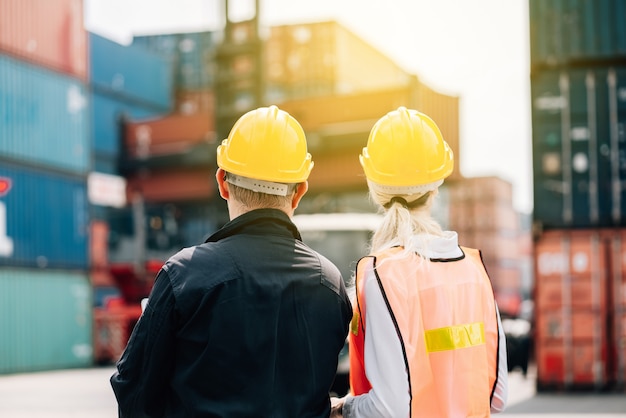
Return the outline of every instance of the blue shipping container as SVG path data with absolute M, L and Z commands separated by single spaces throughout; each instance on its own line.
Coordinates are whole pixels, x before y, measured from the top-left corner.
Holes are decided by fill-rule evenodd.
M 35 267 L 68 268 L 86 268 L 88 264 L 88 209 L 85 177 L 67 176 L 2 163 L 0 167 L 0 178 L 9 179 L 12 186 L 5 195 L 0 197 L 0 265 Z
M 134 101 L 166 111 L 172 108 L 173 98 L 173 64 L 170 59 L 135 46 L 124 46 L 103 37 L 90 33 L 89 37 L 90 71 L 90 80 L 94 89 L 99 89 L 107 93 L 119 95 L 130 101 Z
M 547 70 L 534 74 L 531 81 L 533 139 L 534 219 L 549 228 L 626 226 L 626 67 L 589 67 L 572 69 Z
M 0 54 L 0 159 L 7 158 L 79 173 L 85 173 L 89 170 L 90 156 L 88 129 L 88 98 L 85 93 L 85 86 L 78 80 Z
M 90 283 L 86 274 L 79 272 L 0 268 L 0 374 L 28 372 L 92 366 L 93 362 L 92 323 L 92 295 Z
M 529 7 L 531 63 L 535 65 L 548 65 L 567 64 L 575 62 L 588 62 L 598 60 L 608 61 L 626 58 L 626 0 L 530 0 Z
M 93 148 L 95 153 L 112 157 L 118 156 L 121 152 L 122 140 L 120 129 L 120 122 L 123 115 L 131 119 L 140 119 L 156 117 L 164 114 L 163 110 L 133 103 L 125 101 L 121 97 L 93 91 L 91 92 L 92 114 L 92 124 Z M 100 171 L 97 167 L 95 171 Z
M 213 32 L 196 32 L 194 33 L 164 34 L 134 37 L 133 44 L 169 58 L 174 63 L 175 85 L 177 90 L 186 90 L 190 91 L 203 90 L 211 87 L 214 81 L 213 64 L 216 45 Z

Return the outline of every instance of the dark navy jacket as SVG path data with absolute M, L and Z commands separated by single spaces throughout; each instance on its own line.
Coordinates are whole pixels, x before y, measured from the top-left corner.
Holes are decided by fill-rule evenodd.
M 302 243 L 299 232 L 286 214 L 275 209 L 260 209 L 243 214 L 227 224 L 201 245 L 184 249 L 169 259 L 158 274 L 145 311 L 136 326 L 111 381 L 118 403 L 121 417 L 306 417 L 328 417 L 330 411 L 329 392 L 336 370 L 339 352 L 344 344 L 351 315 L 351 306 L 339 271 L 331 262 Z

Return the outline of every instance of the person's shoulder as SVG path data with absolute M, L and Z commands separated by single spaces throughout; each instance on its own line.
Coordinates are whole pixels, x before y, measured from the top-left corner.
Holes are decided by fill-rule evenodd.
M 215 250 L 213 243 L 204 243 L 201 244 L 183 248 L 171 256 L 164 265 L 164 268 L 169 272 L 182 269 L 186 269 L 198 264 L 203 264 L 212 259 L 217 257 L 214 256 Z
M 311 249 L 312 252 L 317 255 L 318 259 L 320 260 L 321 278 L 321 283 L 326 286 L 330 288 L 337 293 L 339 293 L 343 279 L 342 275 L 338 267 L 324 255 L 316 251 Z

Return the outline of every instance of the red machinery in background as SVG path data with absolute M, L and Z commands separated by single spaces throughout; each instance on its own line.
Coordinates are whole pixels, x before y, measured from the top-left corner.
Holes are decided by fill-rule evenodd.
M 94 328 L 93 332 L 94 342 L 94 361 L 99 364 L 113 363 L 119 359 L 127 343 L 131 333 L 141 314 L 141 300 L 149 295 L 156 276 L 163 263 L 157 260 L 149 260 L 140 268 L 132 264 L 119 263 L 111 265 L 107 272 L 103 272 L 107 280 L 119 290 L 119 294 L 114 294 L 102 297 L 102 303 L 94 308 Z

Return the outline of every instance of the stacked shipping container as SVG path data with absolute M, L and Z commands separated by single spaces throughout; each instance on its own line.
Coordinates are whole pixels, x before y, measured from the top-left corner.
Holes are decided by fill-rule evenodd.
M 624 164 L 626 112 L 626 2 L 619 0 L 584 2 L 530 0 L 531 86 L 533 132 L 534 222 L 538 233 L 535 244 L 536 300 L 536 348 L 539 388 L 624 387 L 624 323 L 623 277 L 621 248 L 626 224 L 625 188 L 626 168 Z
M 272 102 L 321 96 L 351 94 L 371 90 L 385 90 L 407 85 L 412 77 L 396 63 L 346 28 L 334 21 L 277 26 L 271 27 L 265 47 L 265 72 L 267 80 L 266 100 Z
M 88 201 L 92 195 L 88 180 L 92 171 L 119 175 L 120 143 L 120 120 L 124 117 L 150 117 L 168 112 L 172 106 L 173 82 L 172 66 L 169 60 L 143 49 L 125 47 L 85 31 L 83 21 L 83 5 L 81 0 L 57 0 L 46 2 L 8 0 L 0 2 L 0 115 L 3 122 L 0 131 L 0 272 L 5 272 L 1 292 L 19 300 L 17 305 L 0 305 L 2 317 L 24 327 L 50 329 L 80 327 L 78 335 L 89 336 L 83 343 L 54 348 L 56 354 L 50 355 L 50 344 L 35 338 L 45 332 L 34 332 L 28 342 L 13 335 L 19 327 L 1 329 L 0 350 L 9 353 L 29 353 L 26 360 L 8 356 L 0 366 L 0 373 L 86 365 L 93 361 L 91 308 L 87 319 L 66 323 L 64 317 L 74 305 L 53 300 L 37 301 L 39 309 L 34 309 L 28 298 L 40 288 L 56 289 L 66 285 L 68 294 L 75 294 L 79 306 L 102 305 L 107 286 L 112 286 L 106 250 L 109 237 L 108 209 Z M 97 285 L 95 295 L 88 291 L 71 293 L 75 288 L 90 289 L 89 277 Z M 40 317 L 47 309 L 56 314 Z M 21 318 L 28 318 L 32 323 L 21 323 Z
M 224 202 L 216 193 L 213 175 L 215 168 L 215 148 L 220 138 L 217 133 L 215 94 L 217 56 L 213 33 L 185 33 L 135 37 L 131 46 L 155 53 L 173 63 L 175 78 L 173 111 L 158 117 L 130 117 L 123 126 L 122 171 L 128 182 L 128 201 L 133 204 L 116 213 L 117 219 L 110 218 L 109 258 L 117 263 L 113 269 L 118 278 L 117 288 L 129 290 L 128 285 L 139 278 L 129 267 L 136 263 L 136 257 L 167 257 L 183 246 L 199 242 L 228 219 Z M 321 80 L 306 72 L 300 72 L 300 77 L 269 78 L 266 100 L 288 111 L 301 121 L 309 139 L 316 164 L 311 183 L 314 187 L 300 209 L 320 211 L 320 202 L 327 202 L 323 209 L 343 211 L 348 207 L 371 211 L 357 156 L 367 140 L 368 133 L 376 118 L 401 105 L 419 109 L 433 116 L 441 127 L 458 160 L 458 98 L 443 95 L 418 82 L 417 78 L 402 71 L 387 58 L 335 23 L 323 22 L 319 24 L 296 25 L 293 30 L 286 27 L 273 31 L 264 48 L 267 53 L 265 73 L 273 66 L 287 65 L 287 56 L 311 59 L 302 65 L 312 71 L 317 71 L 319 54 L 326 48 L 317 38 L 321 32 L 334 39 L 338 46 L 327 49 L 327 61 L 338 60 L 328 77 L 332 85 L 331 91 L 312 87 Z M 228 65 L 223 65 L 222 71 L 232 71 L 231 78 L 234 83 L 250 71 L 249 63 L 229 56 Z M 318 46 L 313 55 L 302 55 L 302 48 L 290 50 L 290 46 L 304 31 L 312 33 L 311 44 Z M 368 71 L 369 83 L 355 79 L 356 62 L 378 60 L 377 72 Z M 233 42 L 244 42 L 250 37 L 248 21 L 233 27 Z M 96 310 L 98 328 L 109 335 L 116 318 L 105 321 Z M 255 89 L 243 88 L 241 97 L 237 96 L 234 105 L 245 109 L 251 99 L 246 95 Z M 119 339 L 111 338 L 102 359 L 119 351 Z M 99 297 L 108 297 L 108 289 L 101 285 Z M 144 235 L 145 247 L 140 251 L 136 244 Z M 276 48 L 286 55 L 277 59 Z M 136 230 L 145 223 L 145 232 Z M 348 89 L 345 82 L 355 82 Z M 98 225 L 104 231 L 108 225 Z M 104 124 L 111 125 L 111 117 Z
M 460 245 L 481 249 L 484 262 L 492 282 L 501 313 L 514 317 L 518 315 L 521 301 L 529 296 L 528 281 L 523 276 L 528 271 L 525 267 L 530 261 L 530 255 L 521 251 L 525 235 L 531 233 L 521 228 L 519 215 L 513 207 L 512 184 L 498 177 L 472 177 L 448 183 L 448 228 L 458 232 Z
M 83 27 L 82 1 L 76 0 L 57 0 L 43 3 L 32 0 L 7 0 L 0 2 L 0 121 L 0 217 L 0 369 L 0 373 L 8 373 L 90 365 L 92 361 L 91 322 L 91 297 L 86 269 L 88 262 L 88 246 L 86 177 L 91 165 L 91 145 L 88 134 L 87 55 L 87 35 Z
M 89 90 L 91 102 L 91 137 L 93 145 L 93 171 L 116 176 L 121 179 L 123 162 L 126 154 L 123 145 L 123 129 L 125 121 L 134 118 L 155 118 L 172 111 L 174 99 L 174 65 L 170 59 L 136 46 L 124 46 L 91 32 L 88 36 L 89 42 Z M 109 249 L 110 242 L 120 243 L 120 236 L 132 233 L 123 222 L 116 222 L 128 211 L 124 195 L 117 203 L 90 202 L 90 245 L 91 261 L 89 272 L 93 287 L 94 311 L 94 358 L 96 362 L 104 362 L 117 359 L 123 350 L 130 332 L 140 313 L 139 304 L 127 305 L 123 302 L 118 282 L 114 274 Z

